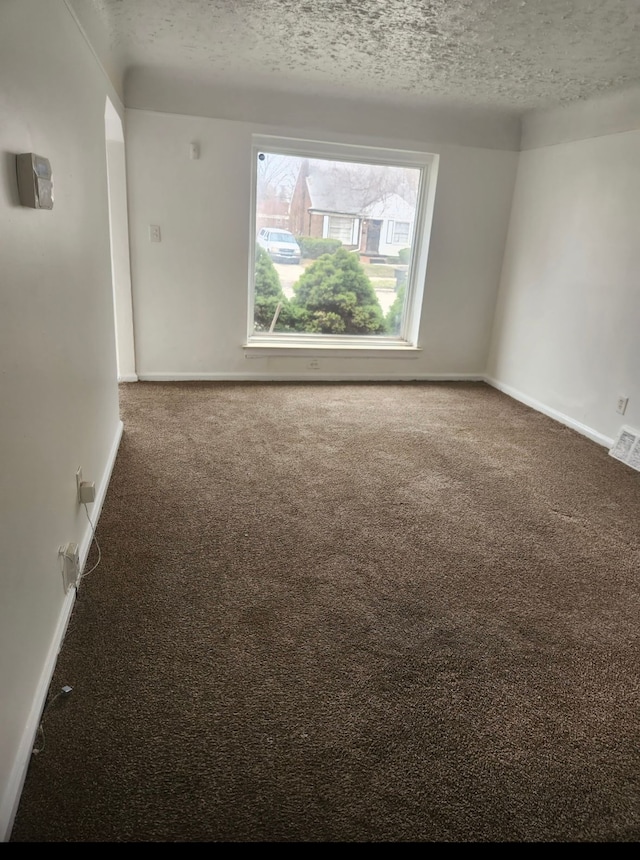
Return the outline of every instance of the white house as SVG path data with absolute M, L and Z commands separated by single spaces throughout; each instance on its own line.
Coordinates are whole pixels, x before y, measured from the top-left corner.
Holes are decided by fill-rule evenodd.
M 397 257 L 399 250 L 411 246 L 417 207 L 391 189 L 394 175 L 390 169 L 386 175 L 384 166 L 370 165 L 372 175 L 352 173 L 353 165 L 331 161 L 327 166 L 323 162 L 304 160 L 300 167 L 290 206 L 290 227 L 297 235 L 335 239 L 364 255 Z M 417 175 L 414 182 L 417 188 Z
M 391 194 L 367 207 L 363 213 L 364 219 L 379 226 L 377 248 L 370 248 L 370 253 L 382 256 L 396 257 L 400 250 L 410 247 L 412 243 L 415 220 L 415 207 L 397 194 Z

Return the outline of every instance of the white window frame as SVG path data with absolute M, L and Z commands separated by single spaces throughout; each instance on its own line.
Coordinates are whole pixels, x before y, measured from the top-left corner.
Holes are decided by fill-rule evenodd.
M 439 156 L 433 153 L 324 141 L 299 139 L 268 135 L 254 135 L 252 144 L 251 205 L 251 222 L 249 232 L 249 259 L 247 336 L 244 347 L 248 356 L 262 353 L 266 355 L 317 354 L 319 350 L 346 355 L 354 351 L 374 355 L 421 350 L 418 340 L 434 205 Z M 255 218 L 257 195 L 257 164 L 260 151 L 299 157 L 319 158 L 421 169 L 422 174 L 415 212 L 414 233 L 406 291 L 402 330 L 398 336 L 380 335 L 331 335 L 323 334 L 254 332 Z
M 360 219 L 353 216 L 346 216 L 330 215 L 328 214 L 323 216 L 323 238 L 330 238 L 330 223 L 332 219 L 339 218 L 347 219 L 351 221 L 351 236 L 349 244 L 358 247 L 360 240 Z
M 327 238 L 335 238 L 340 240 L 344 246 L 344 244 L 350 245 L 352 243 L 354 231 L 354 224 L 355 220 L 352 216 L 336 215 L 327 215 Z M 345 243 L 342 238 L 336 236 L 332 236 L 332 226 L 339 222 L 342 222 L 345 227 L 347 228 L 349 236 L 349 240 Z
M 392 244 L 393 233 L 394 229 L 395 222 L 396 221 L 392 220 L 387 221 L 386 240 L 386 244 Z
M 393 224 L 392 244 L 399 244 L 406 245 L 411 243 L 411 221 L 394 221 Z M 404 230 L 403 233 L 403 238 L 398 238 L 398 224 L 407 225 L 406 238 L 404 236 Z

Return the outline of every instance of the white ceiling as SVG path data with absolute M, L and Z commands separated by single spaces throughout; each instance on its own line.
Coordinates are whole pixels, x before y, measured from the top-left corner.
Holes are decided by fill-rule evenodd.
M 383 98 L 397 103 L 435 100 L 517 111 L 554 106 L 640 84 L 640 0 L 71 0 L 75 8 L 92 6 L 91 13 L 99 16 L 110 52 L 121 61 L 123 69 L 167 69 L 218 85 L 251 86 L 279 90 Z

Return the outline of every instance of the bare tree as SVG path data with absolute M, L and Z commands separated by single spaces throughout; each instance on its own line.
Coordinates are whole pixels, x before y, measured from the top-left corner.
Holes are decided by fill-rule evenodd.
M 258 157 L 257 182 L 258 199 L 278 198 L 290 201 L 297 179 L 302 159 L 294 156 L 281 155 L 270 153 L 260 153 Z
M 356 209 L 363 212 L 374 203 L 382 203 L 394 194 L 400 195 L 409 205 L 416 206 L 420 175 L 419 169 L 396 166 L 334 161 L 313 160 L 313 171 L 324 177 L 326 182 L 334 188 L 342 190 L 344 197 L 352 201 Z

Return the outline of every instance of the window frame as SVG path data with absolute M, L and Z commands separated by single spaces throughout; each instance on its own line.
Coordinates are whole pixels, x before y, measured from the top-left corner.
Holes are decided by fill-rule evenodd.
M 389 244 L 406 246 L 406 245 L 411 243 L 411 221 L 402 221 L 394 220 L 392 223 L 391 239 Z M 398 231 L 398 225 L 406 225 L 406 231 Z M 403 233 L 400 239 L 399 237 L 399 232 Z
M 304 139 L 271 135 L 254 134 L 252 138 L 251 153 L 251 182 L 247 334 L 244 346 L 247 354 L 263 352 L 270 355 L 306 354 L 329 350 L 336 355 L 347 355 L 352 352 L 378 354 L 403 353 L 421 350 L 418 341 L 436 189 L 439 157 L 436 153 L 340 142 Z M 258 155 L 262 152 L 284 155 L 419 169 L 421 174 L 415 210 L 413 237 L 403 313 L 403 326 L 398 336 L 382 335 L 335 335 L 311 333 L 254 332 L 257 180 Z

